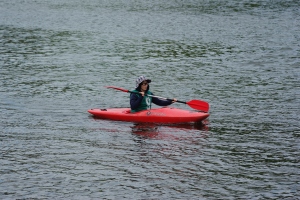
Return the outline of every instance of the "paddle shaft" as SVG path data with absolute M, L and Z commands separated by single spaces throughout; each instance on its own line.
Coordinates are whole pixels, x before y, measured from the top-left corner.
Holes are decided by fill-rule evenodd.
M 153 95 L 145 94 L 146 96 L 162 99 L 172 101 L 174 101 L 174 99 L 167 98 Z M 176 100 L 176 102 L 186 104 L 188 104 L 188 102 L 180 101 L 181 100 Z M 138 92 L 128 91 L 131 93 L 138 93 L 141 94 Z
M 171 99 L 163 97 L 153 95 L 145 94 L 147 96 L 153 97 L 166 100 L 173 101 L 175 100 L 173 99 Z M 176 102 L 181 103 L 187 104 L 188 103 L 183 101 L 177 100 L 176 101 Z M 131 92 L 134 93 L 136 92 Z
M 143 94 L 146 96 L 157 98 L 167 100 L 174 101 L 174 99 L 171 99 L 163 97 L 153 95 L 147 94 Z M 140 92 L 129 91 L 127 92 L 133 93 L 140 94 Z M 176 102 L 179 102 L 184 103 L 186 102 L 182 102 L 177 100 Z

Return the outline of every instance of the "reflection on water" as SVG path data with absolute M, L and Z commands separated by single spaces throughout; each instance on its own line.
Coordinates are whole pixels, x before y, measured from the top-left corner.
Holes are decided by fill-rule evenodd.
M 122 128 L 129 126 L 132 134 L 136 135 L 142 138 L 161 139 L 179 139 L 181 133 L 183 136 L 187 132 L 201 132 L 205 138 L 208 134 L 209 128 L 209 121 L 205 120 L 201 122 L 193 123 L 168 124 L 150 123 L 139 123 L 127 122 L 115 121 L 104 119 L 100 119 L 93 116 L 89 116 L 89 117 L 99 123 L 99 127 L 95 130 L 101 131 L 118 133 L 121 132 L 127 133 L 128 132 Z M 104 127 L 103 124 L 107 124 Z
M 132 133 L 139 136 L 144 138 L 161 139 L 180 139 L 180 133 L 184 133 L 188 131 L 196 131 L 198 130 L 203 131 L 207 131 L 209 130 L 207 124 L 206 126 L 207 121 L 203 122 L 195 123 L 175 124 L 165 124 L 145 123 L 135 123 L 132 127 L 131 125 L 132 131 Z

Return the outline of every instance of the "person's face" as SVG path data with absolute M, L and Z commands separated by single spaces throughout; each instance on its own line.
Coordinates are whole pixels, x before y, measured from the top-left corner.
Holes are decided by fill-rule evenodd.
M 141 84 L 141 89 L 145 91 L 146 91 L 148 86 L 148 82 L 147 81 L 143 81 Z

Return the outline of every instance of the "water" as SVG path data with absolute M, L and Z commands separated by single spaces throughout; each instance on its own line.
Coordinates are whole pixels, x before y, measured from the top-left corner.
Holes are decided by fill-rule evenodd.
M 300 185 L 299 161 L 300 139 L 299 112 L 300 98 L 300 45 L 300 5 L 299 1 L 252 1 L 248 0 L 208 1 L 161 1 L 141 2 L 125 0 L 111 1 L 32 1 L 13 0 L 0 2 L 0 127 L 0 199 L 235 199 L 300 199 Z M 211 104 L 210 117 L 202 125 L 181 125 L 167 126 L 108 121 L 93 118 L 86 111 L 91 108 L 129 107 L 128 94 L 105 88 L 108 84 L 133 90 L 136 77 L 144 75 L 152 79 L 151 90 L 157 95 L 183 100 L 200 99 L 207 100 Z M 176 103 L 171 106 L 187 109 L 191 109 L 185 105 Z

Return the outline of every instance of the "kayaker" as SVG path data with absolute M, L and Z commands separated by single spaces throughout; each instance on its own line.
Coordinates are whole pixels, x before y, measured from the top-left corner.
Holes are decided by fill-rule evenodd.
M 167 106 L 177 101 L 176 99 L 173 99 L 173 101 L 169 100 L 164 100 L 154 97 L 150 97 L 146 94 L 153 95 L 153 93 L 149 91 L 149 83 L 151 83 L 151 80 L 146 78 L 145 76 L 140 76 L 136 81 L 136 88 L 134 91 L 139 93 L 131 93 L 130 96 L 130 100 L 131 112 L 137 112 L 143 110 L 151 109 L 151 104 L 152 102 L 157 105 L 160 106 Z

